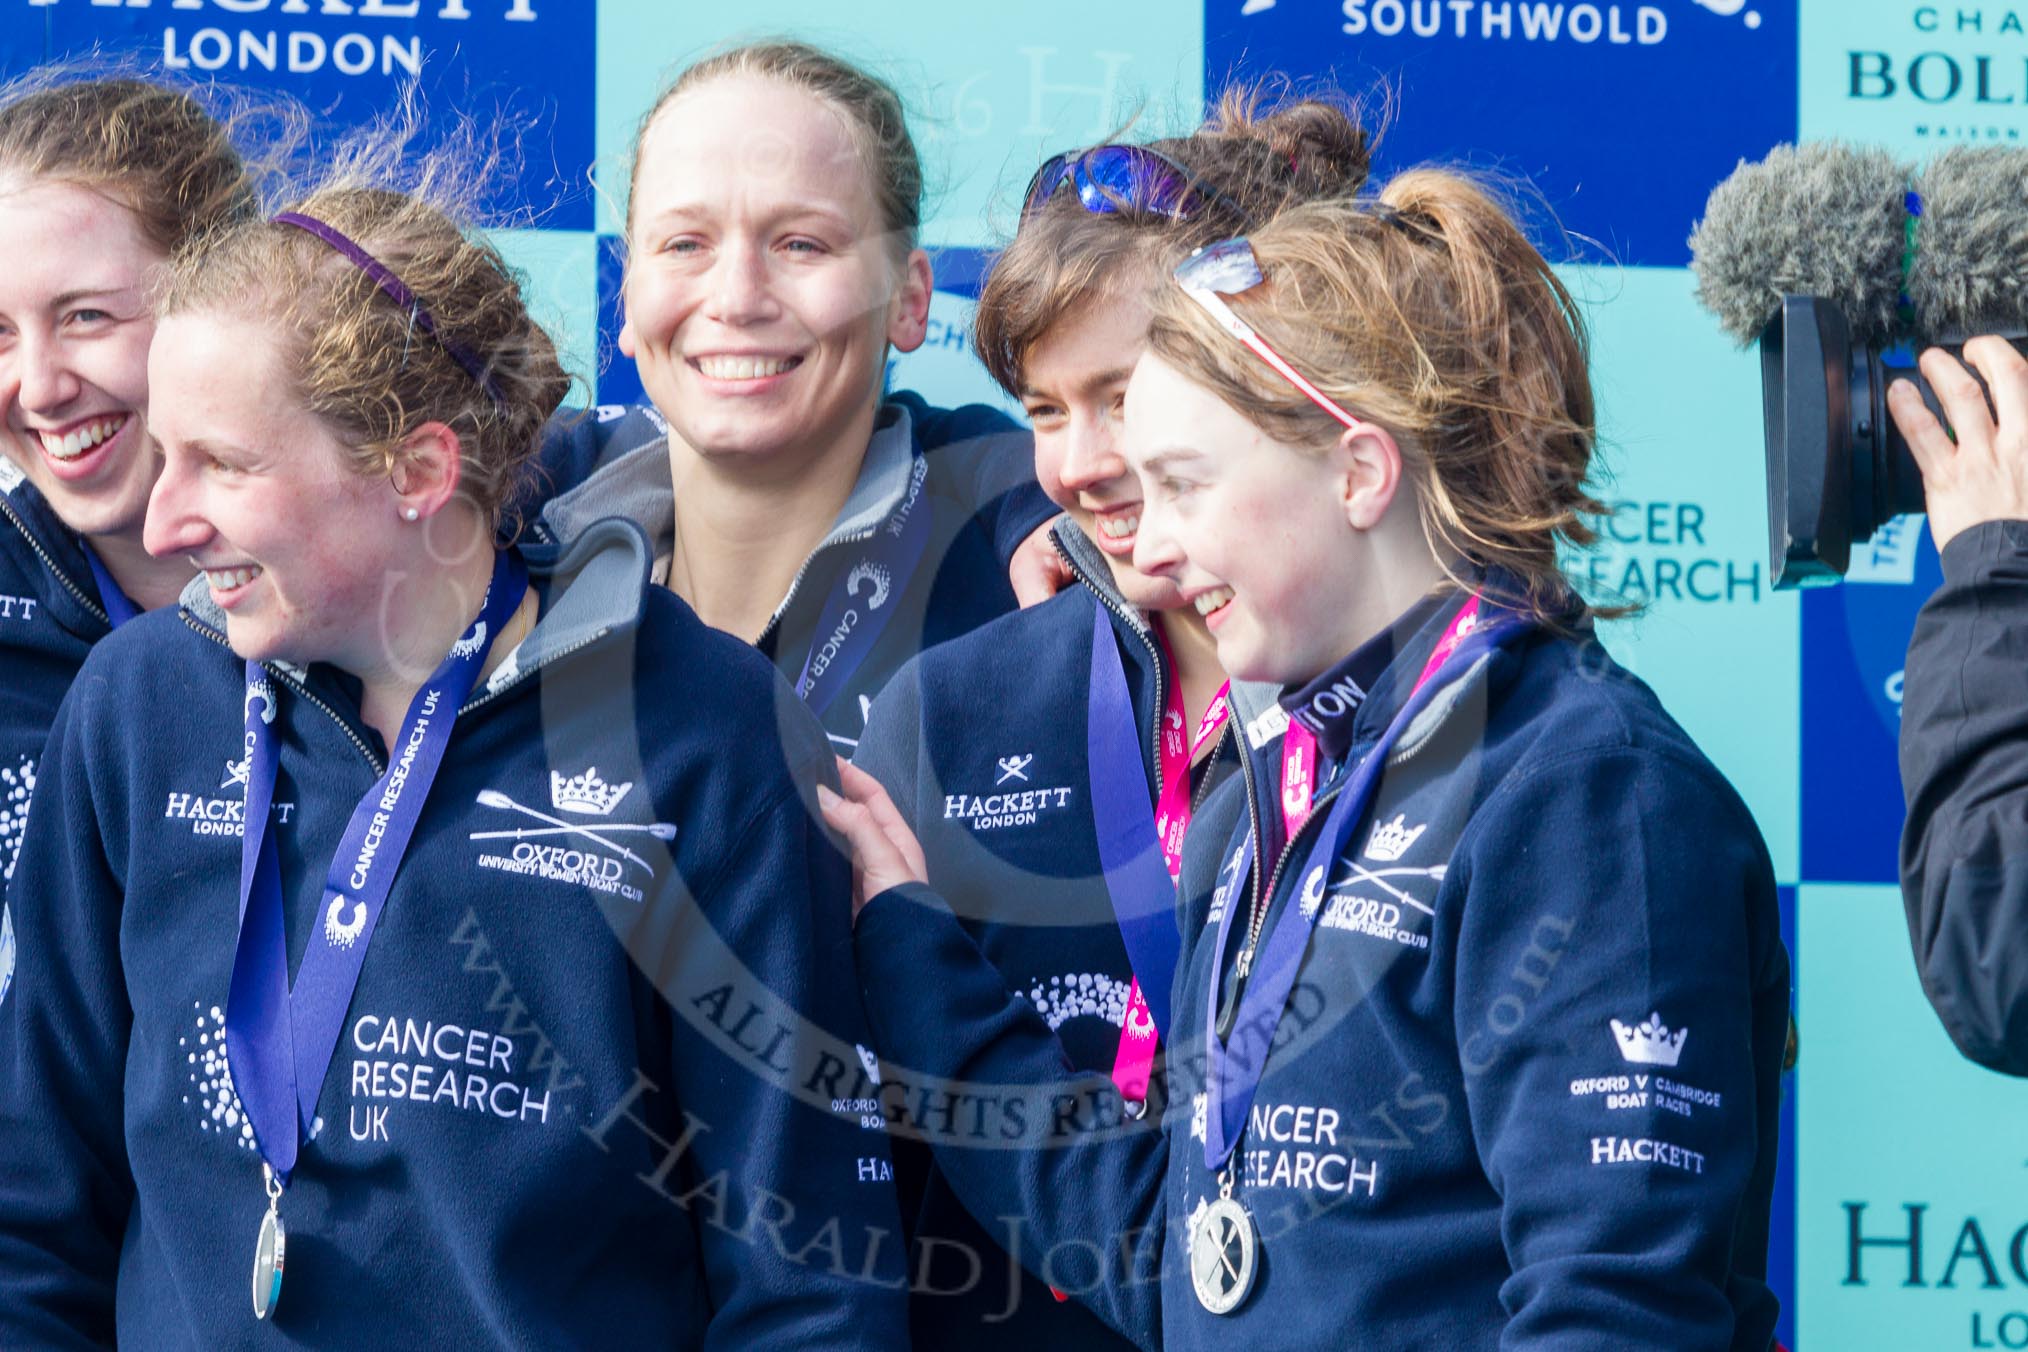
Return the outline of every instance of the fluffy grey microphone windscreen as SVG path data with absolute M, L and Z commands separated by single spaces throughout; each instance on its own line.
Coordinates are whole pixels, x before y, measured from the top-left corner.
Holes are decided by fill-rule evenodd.
M 1990 331 L 2016 336 L 2028 333 L 2028 149 L 2009 146 L 1965 146 L 1948 150 L 1921 169 L 1915 181 L 1923 206 L 1907 290 L 1923 337 L 1949 343 Z
M 1690 239 L 1697 298 L 1742 345 L 1753 343 L 1778 310 L 1782 294 L 1807 294 L 1835 300 L 1851 325 L 1855 342 L 1886 341 L 1894 332 L 1902 282 L 1901 262 L 1906 238 L 1906 198 L 1913 171 L 1886 152 L 1826 142 L 1777 147 L 1761 163 L 1743 163 L 1714 190 Z

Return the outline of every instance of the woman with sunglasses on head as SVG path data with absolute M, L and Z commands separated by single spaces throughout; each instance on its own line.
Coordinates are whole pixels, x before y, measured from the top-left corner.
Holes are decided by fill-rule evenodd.
M 1307 203 L 1190 259 L 1162 292 L 1126 400 L 1127 456 L 1145 490 L 1134 564 L 1200 605 L 1232 678 L 1278 685 L 1282 736 L 1246 740 L 1246 767 L 1198 809 L 1180 881 L 1188 938 L 1171 1004 L 1176 1022 L 1163 1139 L 1088 1129 L 1016 1172 L 972 1169 L 961 1185 L 1049 1235 L 1105 1246 L 1112 1279 L 1090 1299 L 1113 1322 L 1172 1348 L 1309 1347 L 1351 1338 L 1377 1347 L 1767 1349 L 1777 1314 L 1764 1274 L 1788 985 L 1770 860 L 1743 803 L 1643 685 L 1612 662 L 1591 634 L 1593 613 L 1558 571 L 1558 547 L 1588 544 L 1594 420 L 1581 321 L 1563 286 L 1505 213 L 1467 178 L 1428 169 L 1397 176 L 1372 203 Z M 925 1073 L 1000 1084 L 1049 1082 L 1050 1032 L 994 983 L 963 931 L 905 890 L 874 895 L 858 919 L 857 952 L 883 1051 Z M 914 877 L 886 806 L 864 793 L 833 813 L 853 834 L 867 893 Z M 915 1002 L 876 998 L 901 970 L 917 974 Z M 955 1028 L 922 1008 L 929 991 L 969 1019 Z
M 907 1336 L 884 1134 L 832 1102 L 826 1083 L 860 1061 L 864 1015 L 838 960 L 847 936 L 849 871 L 816 824 L 806 785 L 830 765 L 822 731 L 761 657 L 650 584 L 647 542 L 622 520 L 529 556 L 497 543 L 498 519 L 569 381 L 501 258 L 431 203 L 459 166 L 443 151 L 415 168 L 431 198 L 380 187 L 395 151 L 376 140 L 290 209 L 211 233 L 176 259 L 149 358 L 150 424 L 165 460 L 146 517 L 147 548 L 202 568 L 177 607 L 143 616 L 96 647 L 58 714 L 12 892 L 24 957 L 0 1033 L 0 1345 L 38 1348 L 251 1345 L 261 1318 L 287 1343 L 386 1347 L 899 1347 Z M 136 710 L 170 709 L 136 737 Z
M 1030 180 L 1019 229 L 985 282 L 974 322 L 975 343 L 990 372 L 1025 408 L 1035 430 L 1036 478 L 1064 513 L 1052 528 L 1056 551 L 1075 583 L 1062 594 L 929 651 L 898 673 L 878 700 L 853 763 L 885 785 L 923 849 L 931 884 L 947 899 L 1009 987 L 1036 1003 L 1077 1069 L 1112 1074 L 1128 1098 L 1143 1101 L 1169 1021 L 1168 996 L 1177 954 L 1173 873 L 1193 804 L 1238 763 L 1226 726 L 1225 677 L 1202 622 L 1171 586 L 1132 566 L 1141 492 L 1119 455 L 1120 403 L 1148 321 L 1145 294 L 1165 278 L 1163 263 L 1300 197 L 1357 190 L 1366 172 L 1366 137 L 1339 109 L 1314 100 L 1271 110 L 1234 90 L 1200 132 L 1147 145 L 1109 144 L 1051 157 Z M 911 1313 L 917 1345 L 1026 1348 L 1050 1341 L 1080 1347 L 1125 1345 L 1089 1311 L 1056 1295 L 1032 1273 L 1047 1257 L 989 1211 L 974 1219 L 919 1142 L 897 1141 L 898 1180 L 919 1266 Z M 901 1134 L 936 1135 L 938 1119 L 905 1111 L 894 1121 Z M 896 1070 L 882 1092 L 905 1107 L 905 1071 Z
M 764 42 L 732 49 L 688 67 L 649 111 L 637 136 L 629 197 L 622 351 L 633 358 L 669 436 L 621 456 L 545 511 L 546 530 L 562 539 L 617 511 L 642 524 L 658 552 L 658 577 L 711 624 L 758 645 L 803 695 L 840 748 L 856 745 L 871 698 L 906 657 L 1014 608 L 1006 560 L 1052 513 L 1033 483 L 1028 437 L 993 409 L 935 410 L 911 393 L 882 394 L 889 351 L 913 351 L 926 337 L 932 284 L 928 256 L 916 243 L 923 175 L 894 89 L 837 57 L 797 42 Z

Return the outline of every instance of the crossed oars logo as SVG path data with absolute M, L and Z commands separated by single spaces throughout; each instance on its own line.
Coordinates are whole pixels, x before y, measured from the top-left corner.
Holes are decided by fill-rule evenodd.
M 639 824 L 614 823 L 602 824 L 595 830 L 551 815 L 519 803 L 503 792 L 484 788 L 477 795 L 478 804 L 494 809 L 513 811 L 548 824 L 545 828 L 523 828 L 471 833 L 471 840 L 504 839 L 519 840 L 560 835 L 571 835 L 593 841 L 637 864 L 652 875 L 655 869 L 638 855 L 606 837 L 623 832 L 646 833 L 664 842 L 673 841 L 677 830 L 673 824 L 662 822 Z
M 1345 872 L 1331 884 L 1335 889 L 1368 883 L 1387 893 L 1402 903 L 1431 916 L 1435 915 L 1434 909 L 1405 890 L 1383 880 L 1394 877 L 1421 877 L 1441 882 L 1447 875 L 1447 864 L 1420 867 L 1406 866 L 1374 870 L 1353 860 L 1344 860 Z
M 1207 1242 L 1201 1247 L 1197 1257 L 1199 1268 L 1205 1279 L 1215 1280 L 1222 1291 L 1229 1292 L 1241 1279 L 1241 1266 L 1235 1255 L 1239 1248 L 1239 1227 L 1233 1218 L 1221 1215 L 1213 1219 L 1212 1224 L 1217 1228 L 1207 1235 Z

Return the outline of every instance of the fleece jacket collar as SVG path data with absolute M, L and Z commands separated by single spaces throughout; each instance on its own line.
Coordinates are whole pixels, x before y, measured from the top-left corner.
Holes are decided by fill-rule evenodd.
M 601 519 L 620 515 L 639 525 L 658 554 L 667 552 L 674 540 L 674 493 L 669 467 L 667 434 L 662 435 L 619 457 L 587 478 L 581 485 L 553 499 L 542 514 L 546 530 L 558 540 L 570 540 Z M 813 555 L 834 544 L 869 534 L 903 504 L 917 447 L 912 417 L 907 406 L 890 401 L 879 410 L 874 431 L 853 488 L 827 535 L 812 551 Z

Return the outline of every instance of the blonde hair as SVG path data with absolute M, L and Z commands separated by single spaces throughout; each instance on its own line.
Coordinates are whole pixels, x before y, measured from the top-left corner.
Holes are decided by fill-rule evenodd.
M 1499 598 L 1555 625 L 1583 614 L 1616 615 L 1627 609 L 1587 606 L 1558 567 L 1558 545 L 1589 547 L 1598 537 L 1588 521 L 1606 510 L 1588 488 L 1596 444 L 1586 327 L 1571 295 L 1490 190 L 1458 172 L 1418 168 L 1391 179 L 1375 202 L 1327 200 L 1295 206 L 1250 235 L 1265 283 L 1225 301 L 1299 371 L 1349 411 L 1385 426 L 1399 441 L 1429 546 L 1446 568 L 1499 569 L 1516 581 L 1520 595 Z M 1157 294 L 1148 347 L 1281 442 L 1307 446 L 1329 445 L 1343 428 L 1239 343 L 1182 290 L 1171 284 Z M 1482 581 L 1451 573 L 1460 586 L 1484 588 Z
M 358 147 L 323 186 L 281 209 L 320 221 L 347 236 L 401 280 L 434 321 L 434 336 L 362 269 L 318 236 L 268 218 L 242 222 L 181 251 L 173 264 L 161 303 L 161 314 L 215 310 L 273 321 L 283 332 L 298 399 L 348 441 L 358 474 L 379 477 L 399 465 L 404 439 L 425 421 L 442 421 L 458 433 L 462 447 L 461 490 L 496 523 L 538 448 L 542 427 L 570 388 L 553 342 L 525 307 L 521 280 L 492 245 L 467 233 L 457 220 L 476 193 L 473 168 L 450 146 L 420 158 L 411 192 L 379 185 L 406 136 L 396 135 Z M 454 347 L 474 357 L 483 369 L 478 378 L 453 356 Z
M 649 131 L 665 107 L 685 92 L 725 77 L 746 76 L 772 80 L 807 92 L 844 114 L 860 150 L 870 190 L 897 259 L 905 258 L 916 245 L 921 219 L 924 170 L 907 126 L 903 102 L 892 85 L 856 65 L 811 44 L 790 40 L 768 40 L 735 46 L 698 61 L 681 72 L 656 99 L 635 130 L 624 217 L 631 235 L 640 152 Z
M 1202 128 L 1188 136 L 1149 143 L 1224 199 L 1200 198 L 1198 210 L 1188 219 L 1128 210 L 1092 214 L 1069 192 L 1059 192 L 1027 214 L 996 261 L 979 296 L 973 327 L 974 347 L 990 374 L 1009 394 L 1020 397 L 1027 354 L 1049 329 L 1074 309 L 1160 277 L 1159 267 L 1195 247 L 1239 232 L 1290 202 L 1323 195 L 1356 193 L 1370 170 L 1368 138 L 1352 109 L 1322 97 L 1275 102 L 1258 85 L 1228 88 Z

